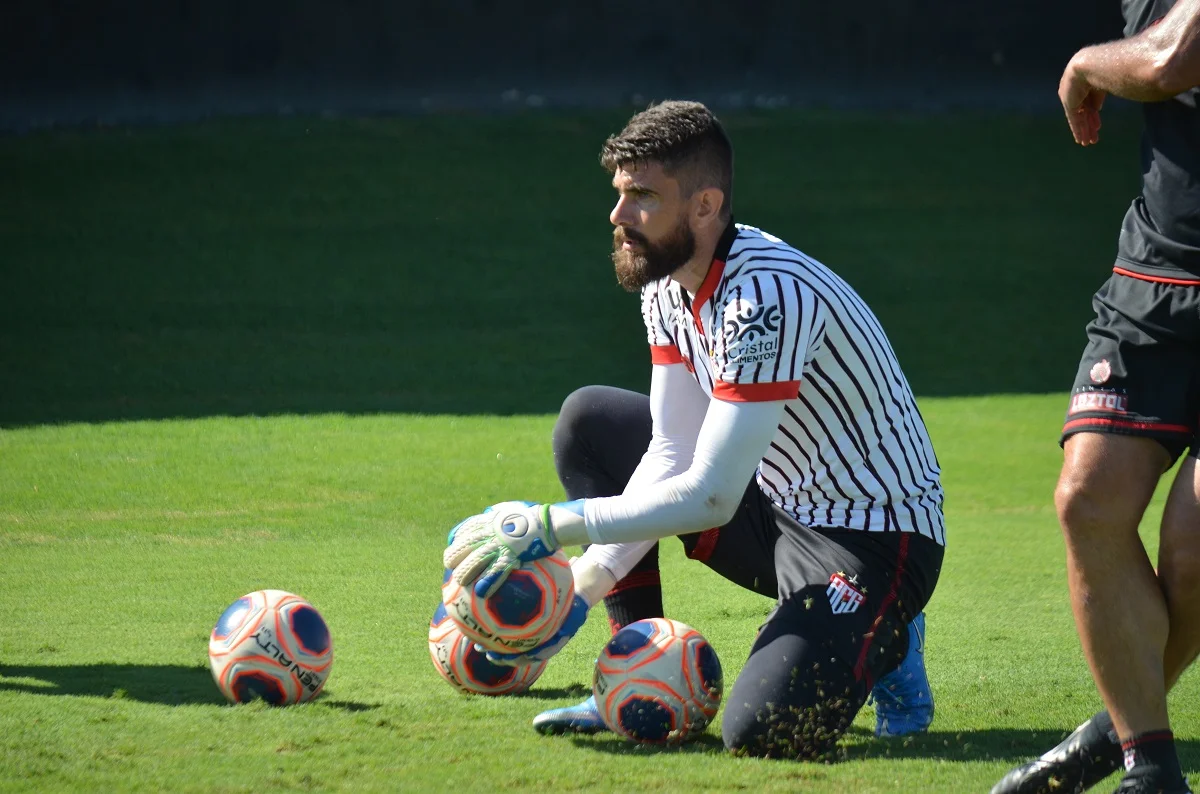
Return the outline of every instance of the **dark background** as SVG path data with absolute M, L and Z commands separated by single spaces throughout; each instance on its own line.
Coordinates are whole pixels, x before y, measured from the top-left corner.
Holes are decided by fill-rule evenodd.
M 1078 44 L 1119 35 L 1118 3 L 787 2 L 512 5 L 485 2 L 371 3 L 94 2 L 10 0 L 0 13 L 0 126 L 20 132 L 0 136 L 0 426 L 163 417 L 327 412 L 514 413 L 555 412 L 570 390 L 594 382 L 646 389 L 649 366 L 636 298 L 616 288 L 609 259 L 612 190 L 596 159 L 600 144 L 651 98 L 696 97 L 716 106 L 737 150 L 736 217 L 779 235 L 842 274 L 878 314 L 919 397 L 1068 391 L 1080 357 L 1091 295 L 1111 270 L 1120 220 L 1138 188 L 1138 113 L 1109 102 L 1099 147 L 1074 147 L 1054 94 L 1063 65 Z
M 725 107 L 800 105 L 939 108 L 965 106 L 1048 107 L 1059 70 L 1080 45 L 1121 35 L 1117 0 L 966 2 L 959 0 L 872 0 L 848 3 L 783 0 L 656 2 L 617 0 L 574 2 L 467 0 L 400 1 L 255 0 L 8 0 L 0 11 L 0 128 L 23 129 L 50 124 L 182 119 L 222 113 L 378 112 L 542 106 L 601 107 L 685 94 Z

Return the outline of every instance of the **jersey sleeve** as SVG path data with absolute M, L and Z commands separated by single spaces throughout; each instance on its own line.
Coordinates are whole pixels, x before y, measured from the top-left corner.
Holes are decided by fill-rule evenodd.
M 810 289 L 798 281 L 782 275 L 768 273 L 752 275 L 728 287 L 716 320 L 721 326 L 714 329 L 712 359 L 714 378 L 713 397 L 724 401 L 749 402 L 795 399 L 798 394 L 804 366 L 818 348 L 824 336 L 825 320 L 824 308 Z
M 665 365 L 683 363 L 682 355 L 676 343 L 667 330 L 663 307 L 664 303 L 659 283 L 656 282 L 643 287 L 641 294 L 641 309 L 651 355 L 651 363 L 655 365 Z

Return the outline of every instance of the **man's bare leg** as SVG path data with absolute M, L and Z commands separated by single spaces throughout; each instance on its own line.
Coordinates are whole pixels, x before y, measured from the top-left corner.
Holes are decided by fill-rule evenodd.
M 1187 458 L 1181 466 L 1164 511 L 1159 556 L 1159 582 L 1166 599 L 1170 626 L 1163 659 L 1164 683 L 1169 690 L 1200 651 L 1200 469 L 1195 458 Z M 1122 748 L 1108 711 L 1101 711 L 1081 725 L 1064 740 L 1041 756 L 1012 770 L 992 788 L 992 794 L 1030 794 L 1055 790 L 1076 791 L 1089 788 L 1121 767 Z
M 1168 727 L 1164 670 L 1164 652 L 1169 631 L 1168 606 L 1153 567 L 1138 534 L 1138 525 L 1160 477 L 1169 462 L 1169 455 L 1157 441 L 1145 438 L 1080 432 L 1066 440 L 1064 467 L 1054 496 L 1066 543 L 1068 575 L 1072 606 L 1084 652 L 1101 695 L 1123 740 Z
M 1167 688 L 1171 688 L 1183 672 L 1200 654 L 1200 468 L 1195 457 L 1188 456 L 1184 461 L 1173 484 L 1164 513 L 1160 540 L 1158 577 L 1167 603 L 1170 626 L 1164 657 L 1164 671 Z

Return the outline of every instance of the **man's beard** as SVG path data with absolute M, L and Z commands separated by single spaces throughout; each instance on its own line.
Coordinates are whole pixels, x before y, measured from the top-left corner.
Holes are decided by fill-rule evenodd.
M 671 275 L 689 261 L 695 253 L 696 241 L 685 216 L 672 233 L 659 243 L 652 244 L 639 233 L 618 227 L 614 230 L 612 259 L 618 282 L 626 291 L 635 292 L 647 285 Z M 640 247 L 626 250 L 621 246 L 627 240 L 637 243 Z

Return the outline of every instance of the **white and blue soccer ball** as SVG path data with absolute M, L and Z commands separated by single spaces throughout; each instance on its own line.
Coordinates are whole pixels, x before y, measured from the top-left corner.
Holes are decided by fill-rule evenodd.
M 703 732 L 717 712 L 723 691 L 723 675 L 718 656 L 706 639 L 695 629 L 681 622 L 664 618 L 652 618 L 629 624 L 616 633 L 600 653 L 594 670 L 593 691 L 597 706 L 606 725 L 617 734 L 638 742 L 665 744 L 680 743 Z
M 216 685 L 229 701 L 239 703 L 260 699 L 274 705 L 286 705 L 308 701 L 320 693 L 328 680 L 333 660 L 333 645 L 328 627 L 322 616 L 309 602 L 294 594 L 279 590 L 261 590 L 244 595 L 227 608 L 217 622 L 210 636 L 208 657 Z
M 428 639 L 430 654 L 434 667 L 444 680 L 457 690 L 465 694 L 497 696 L 525 692 L 540 677 L 546 666 L 546 661 L 518 666 L 498 665 L 488 660 L 485 654 L 475 648 L 475 643 L 452 621 L 443 604 L 439 604 L 430 623 Z
M 559 630 L 569 614 L 574 596 L 574 580 L 566 554 L 559 550 L 550 556 L 526 563 L 511 573 L 496 592 L 486 599 L 475 594 L 473 584 L 463 586 L 454 581 L 449 570 L 445 571 L 442 589 L 443 603 L 450 618 L 466 636 L 486 649 L 500 653 L 522 653 L 541 645 Z

